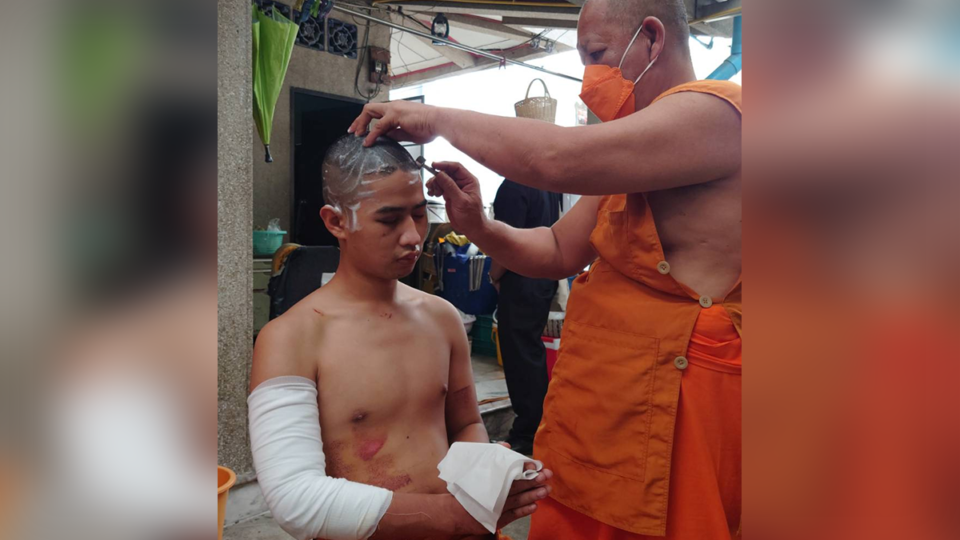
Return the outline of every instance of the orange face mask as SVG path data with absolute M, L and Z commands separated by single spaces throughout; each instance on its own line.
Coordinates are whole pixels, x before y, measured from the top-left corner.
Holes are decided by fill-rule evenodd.
M 647 67 L 636 80 L 632 82 L 624 78 L 621 70 L 624 59 L 639 35 L 643 28 L 642 23 L 621 58 L 620 66 L 616 68 L 604 65 L 591 65 L 586 67 L 580 97 L 593 113 L 603 122 L 607 122 L 627 116 L 635 112 L 634 92 L 636 85 L 657 60 L 659 56 L 653 59 Z

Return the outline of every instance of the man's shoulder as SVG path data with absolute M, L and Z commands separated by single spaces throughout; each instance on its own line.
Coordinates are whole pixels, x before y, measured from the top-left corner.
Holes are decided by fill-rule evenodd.
M 257 335 L 254 350 L 251 377 L 251 389 L 256 387 L 260 382 L 281 376 L 300 376 L 312 379 L 316 376 L 314 365 L 307 361 L 307 357 L 303 352 L 308 346 L 309 327 L 308 322 L 291 308 L 291 310 L 266 324 Z
M 403 284 L 400 284 L 405 300 L 421 308 L 428 316 L 439 319 L 453 319 L 460 320 L 458 311 L 450 302 L 438 296 L 421 291 Z
M 516 196 L 518 194 L 523 194 L 531 192 L 531 191 L 536 192 L 536 188 L 531 188 L 518 183 L 509 179 L 505 178 L 501 184 L 497 195 L 504 194 L 512 196 Z
M 497 194 L 494 200 L 494 204 L 502 204 L 506 201 L 525 196 L 531 188 L 522 185 L 509 179 L 504 179 L 497 191 Z

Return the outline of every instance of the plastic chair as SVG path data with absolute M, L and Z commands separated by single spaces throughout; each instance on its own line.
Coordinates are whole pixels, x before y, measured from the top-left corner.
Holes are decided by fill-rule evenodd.
M 340 254 L 338 247 L 302 246 L 295 244 L 285 244 L 274 254 L 273 265 L 274 273 L 268 285 L 268 293 L 271 299 L 270 308 L 270 320 L 281 315 L 298 302 L 321 287 L 323 274 L 337 272 Z

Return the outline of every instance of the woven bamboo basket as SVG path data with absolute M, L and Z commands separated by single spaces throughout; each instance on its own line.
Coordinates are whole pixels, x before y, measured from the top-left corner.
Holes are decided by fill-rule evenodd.
M 532 81 L 528 87 L 525 99 L 515 104 L 516 116 L 523 118 L 529 118 L 554 123 L 556 119 L 557 104 L 557 100 L 551 97 L 546 84 L 542 79 L 537 78 Z M 544 86 L 545 96 L 541 97 L 530 97 L 530 92 L 534 83 L 538 81 Z

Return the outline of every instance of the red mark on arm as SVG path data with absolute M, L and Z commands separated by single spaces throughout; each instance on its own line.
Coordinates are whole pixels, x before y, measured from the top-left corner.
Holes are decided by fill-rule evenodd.
M 314 312 L 323 317 L 326 315 L 322 312 L 316 309 L 313 309 Z
M 358 456 L 364 461 L 369 461 L 381 450 L 385 443 L 385 439 L 375 439 L 362 442 L 358 451 Z

